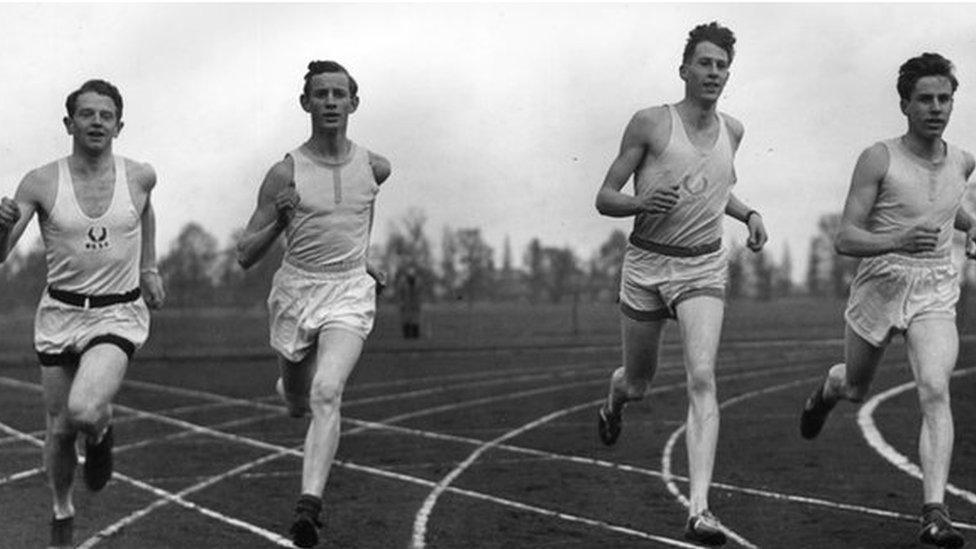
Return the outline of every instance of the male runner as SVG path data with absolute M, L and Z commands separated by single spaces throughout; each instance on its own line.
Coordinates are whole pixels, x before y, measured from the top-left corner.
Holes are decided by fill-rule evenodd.
M 727 260 L 722 245 L 722 218 L 725 213 L 747 224 L 749 232 L 748 247 L 758 252 L 768 239 L 761 216 L 730 193 L 736 179 L 732 161 L 744 133 L 741 122 L 717 111 L 717 103 L 728 78 L 734 51 L 734 34 L 715 22 L 695 27 L 689 34 L 678 74 L 685 83 L 685 97 L 677 104 L 652 107 L 637 112 L 626 127 L 618 157 L 614 160 L 597 195 L 596 206 L 600 213 L 613 217 L 636 216 L 624 260 L 620 295 L 623 365 L 612 373 L 607 401 L 599 410 L 599 436 L 606 445 L 614 445 L 620 432 L 623 406 L 629 401 L 642 399 L 656 371 L 664 326 L 668 318 L 676 318 L 682 335 L 689 402 L 686 437 L 690 472 L 690 506 L 685 538 L 706 545 L 722 545 L 727 539 L 723 526 L 708 509 L 707 495 L 713 469 L 719 426 L 715 381 L 715 363 L 724 310 L 724 295 L 727 278 Z M 633 174 L 636 194 L 632 195 L 620 191 Z
M 275 276 L 268 300 L 271 344 L 278 355 L 281 374 L 277 387 L 294 417 L 312 413 L 304 448 L 301 495 L 297 502 L 291 534 L 297 547 L 312 547 L 318 544 L 323 491 L 338 444 L 340 428 L 340 406 L 343 387 L 358 359 L 375 317 L 375 283 L 367 271 L 366 258 L 376 193 L 391 172 L 389 161 L 347 139 L 348 117 L 359 107 L 358 85 L 346 69 L 333 61 L 310 62 L 300 103 L 311 119 L 311 137 L 271 168 L 260 187 L 258 203 L 238 247 L 238 260 L 245 269 L 259 260 L 282 232 L 288 241 L 282 264 Z
M 818 436 L 831 409 L 842 399 L 860 403 L 867 394 L 872 378 L 894 333 L 904 334 L 909 362 L 917 384 L 923 420 L 919 442 L 924 498 L 920 541 L 942 547 L 961 547 L 965 539 L 952 525 L 944 500 L 953 444 L 953 421 L 950 406 L 949 384 L 959 348 L 954 308 L 959 296 L 959 276 L 950 256 L 952 228 L 967 232 L 967 244 L 976 238 L 976 223 L 960 206 L 968 179 L 974 169 L 974 157 L 941 139 L 952 112 L 954 93 L 958 85 L 951 62 L 938 54 L 926 53 L 908 60 L 900 67 L 897 88 L 908 128 L 906 134 L 874 144 L 862 153 L 856 164 L 835 244 L 838 253 L 863 258 L 852 284 L 846 313 L 845 362 L 831 366 L 825 380 L 808 399 L 801 416 L 801 435 L 808 439 Z
M 47 256 L 47 288 L 39 304 L 35 321 L 35 347 L 40 363 L 46 415 L 44 462 L 53 495 L 52 547 L 72 547 L 73 517 L 72 487 L 77 460 L 75 441 L 80 432 L 85 438 L 84 481 L 91 491 L 101 490 L 112 476 L 112 401 L 121 384 L 132 355 L 148 338 L 149 314 L 146 303 L 154 309 L 162 304 L 165 295 L 156 265 L 155 244 L 155 219 L 150 197 L 157 178 L 151 166 L 112 154 L 112 143 L 122 129 L 122 97 L 115 86 L 102 80 L 89 80 L 67 97 L 64 123 L 72 140 L 72 154 L 29 172 L 19 184 L 14 199 L 0 198 L 0 261 L 4 261 L 32 218 L 37 214 Z

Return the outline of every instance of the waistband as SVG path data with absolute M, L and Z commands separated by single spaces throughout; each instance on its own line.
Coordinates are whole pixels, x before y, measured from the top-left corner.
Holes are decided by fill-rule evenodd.
M 48 287 L 47 292 L 50 297 L 63 303 L 87 309 L 92 308 L 99 308 L 121 303 L 131 302 L 137 300 L 141 295 L 141 291 L 138 287 L 126 293 L 116 294 L 90 295 L 56 289 L 52 287 Z
M 283 262 L 291 266 L 307 272 L 320 273 L 341 273 L 356 270 L 361 268 L 365 268 L 366 263 L 364 258 L 353 259 L 324 264 L 313 264 L 302 261 L 290 256 L 286 255 Z
M 939 252 L 920 254 L 912 254 L 893 252 L 876 256 L 865 258 L 864 261 L 869 262 L 883 262 L 913 267 L 931 267 L 952 264 L 952 258 L 951 251 L 947 250 Z
M 704 255 L 718 251 L 721 247 L 721 239 L 717 239 L 711 242 L 694 246 L 676 246 L 663 244 L 651 241 L 640 237 L 632 233 L 629 237 L 629 242 L 633 245 L 644 250 L 669 256 L 676 257 L 691 257 Z

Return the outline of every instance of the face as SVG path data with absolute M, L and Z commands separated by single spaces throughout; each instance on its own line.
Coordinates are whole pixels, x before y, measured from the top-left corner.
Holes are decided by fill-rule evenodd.
M 354 112 L 358 105 L 358 97 L 351 96 L 348 77 L 342 73 L 323 73 L 311 76 L 308 83 L 308 92 L 301 97 L 302 108 L 311 115 L 314 125 L 324 129 L 337 129 L 346 127 L 348 120 L 348 115 Z
M 80 94 L 77 98 L 74 113 L 71 117 L 65 117 L 64 122 L 68 132 L 77 144 L 90 151 L 97 152 L 110 148 L 112 140 L 117 137 L 122 127 L 122 123 L 118 116 L 115 104 L 110 97 L 91 91 Z
M 925 139 L 936 139 L 941 137 L 948 123 L 953 105 L 953 94 L 951 82 L 946 76 L 927 76 L 917 80 L 910 99 L 901 101 L 901 109 L 908 119 L 909 132 Z
M 719 99 L 729 76 L 729 56 L 725 50 L 711 42 L 699 42 L 696 46 L 692 57 L 688 63 L 681 65 L 679 73 L 686 86 L 686 95 L 692 98 L 715 102 Z

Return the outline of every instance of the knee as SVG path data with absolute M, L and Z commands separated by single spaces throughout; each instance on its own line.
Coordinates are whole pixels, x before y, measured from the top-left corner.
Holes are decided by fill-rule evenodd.
M 947 406 L 949 402 L 949 383 L 948 379 L 919 379 L 917 384 L 920 403 L 923 409 L 935 406 Z
M 77 401 L 78 402 L 69 402 L 67 409 L 67 423 L 76 430 L 88 432 L 96 430 L 103 415 L 101 407 L 94 403 Z
M 687 378 L 687 388 L 688 392 L 691 397 L 713 395 L 716 393 L 716 385 L 714 371 L 712 368 L 694 368 L 689 371 Z
M 310 392 L 310 403 L 313 408 L 332 407 L 338 407 L 340 403 L 343 389 L 343 384 L 332 380 L 322 379 L 313 380 Z

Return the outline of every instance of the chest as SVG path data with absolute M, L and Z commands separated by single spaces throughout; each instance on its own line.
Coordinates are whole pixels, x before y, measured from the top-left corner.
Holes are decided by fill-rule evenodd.
M 116 190 L 116 184 L 114 172 L 89 178 L 72 177 L 69 189 L 73 192 L 75 200 L 84 215 L 93 218 L 101 217 L 108 211 L 112 204 Z
M 296 167 L 295 180 L 296 188 L 301 198 L 298 209 L 319 213 L 350 212 L 354 213 L 366 211 L 371 207 L 378 189 L 368 165 L 353 164 L 349 165 L 328 167 L 311 164 Z

